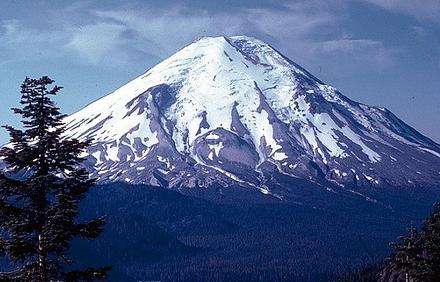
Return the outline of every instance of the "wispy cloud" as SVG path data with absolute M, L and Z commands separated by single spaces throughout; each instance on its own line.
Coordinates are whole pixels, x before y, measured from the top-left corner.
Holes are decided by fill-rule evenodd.
M 139 38 L 135 32 L 123 24 L 112 22 L 99 22 L 97 23 L 69 29 L 70 34 L 69 41 L 62 48 L 68 51 L 72 51 L 80 58 L 82 62 L 89 64 L 98 65 L 118 67 L 129 65 L 139 59 L 153 61 L 156 54 L 149 53 L 147 48 L 143 48 L 141 42 L 148 46 L 148 40 L 144 38 Z
M 68 41 L 68 36 L 61 31 L 53 31 L 49 32 L 44 30 L 35 29 L 25 26 L 20 20 L 7 20 L 3 21 L 0 21 L 0 56 L 3 62 L 12 61 L 19 61 L 39 59 L 51 56 L 59 56 L 61 52 L 54 52 L 58 45 L 59 46 Z
M 316 45 L 317 51 L 326 54 L 333 54 L 349 56 L 354 60 L 354 64 L 365 62 L 367 60 L 376 67 L 381 69 L 387 67 L 393 63 L 393 57 L 395 50 L 391 49 L 385 47 L 382 42 L 378 41 L 363 39 L 341 39 L 337 40 L 325 41 Z
M 66 17 L 58 18 L 60 22 L 53 25 L 59 27 L 61 37 L 59 42 L 54 42 L 54 46 L 59 46 L 61 52 L 74 52 L 84 63 L 95 64 L 108 64 L 110 56 L 112 65 L 126 65 L 138 59 L 141 55 L 154 60 L 166 57 L 201 36 L 236 35 L 244 34 L 251 35 L 282 44 L 294 41 L 307 43 L 312 34 L 319 34 L 318 30 L 333 24 L 336 20 L 332 15 L 323 10 L 316 9 L 312 10 L 309 5 L 289 5 L 284 9 L 246 8 L 239 9 L 233 13 L 221 11 L 214 12 L 201 9 L 188 11 L 185 7 L 175 6 L 171 9 L 160 9 L 155 8 L 133 9 L 129 8 L 106 10 L 87 10 L 93 21 L 79 24 L 71 24 Z M 71 8 L 69 12 L 73 21 L 77 21 L 76 15 L 80 15 L 85 13 Z M 42 36 L 38 32 L 27 32 L 37 37 Z M 28 31 L 18 29 L 17 34 Z M 38 37 L 37 41 L 43 40 Z
M 440 23 L 440 0 L 422 0 L 424 1 L 416 0 L 360 0 L 371 3 L 383 8 L 394 12 L 403 13 L 414 17 L 420 19 L 429 20 L 436 23 Z
M 345 8 L 343 1 L 335 0 L 325 2 L 318 5 L 314 1 L 287 1 L 282 8 L 259 7 L 255 8 L 242 7 L 233 11 L 214 11 L 200 8 L 188 10 L 186 6 L 175 5 L 170 8 L 145 7 L 140 9 L 129 7 L 106 9 L 90 8 L 85 1 L 80 5 L 74 5 L 67 7 L 52 19 L 47 29 L 35 28 L 18 21 L 2 22 L 3 30 L 0 34 L 0 39 L 3 43 L 1 48 L 4 54 L 11 54 L 17 57 L 33 57 L 37 51 L 42 56 L 76 56 L 79 63 L 116 67 L 126 66 L 141 61 L 152 64 L 164 58 L 201 36 L 232 35 L 250 35 L 269 41 L 294 59 L 305 63 L 322 59 L 325 64 L 329 59 L 338 60 L 342 57 L 344 61 L 363 64 L 388 66 L 393 59 L 393 54 L 381 42 L 364 38 L 352 39 L 341 39 L 342 35 L 341 21 L 344 17 Z

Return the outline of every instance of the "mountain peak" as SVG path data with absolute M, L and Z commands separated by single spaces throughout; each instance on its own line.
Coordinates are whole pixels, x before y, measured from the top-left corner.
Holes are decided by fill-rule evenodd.
M 232 41 L 246 41 L 255 44 L 265 45 L 269 46 L 270 45 L 260 40 L 250 36 L 242 35 L 237 35 L 235 36 L 204 36 L 199 38 L 192 43 L 187 46 L 187 47 L 195 44 L 207 44 L 223 46 L 225 43 L 228 44 Z
M 246 36 L 201 38 L 152 68 L 146 73 L 66 119 L 70 137 L 94 138 L 95 142 L 88 151 L 91 172 L 103 182 L 117 180 L 138 183 L 166 182 L 170 186 L 208 186 L 218 182 L 224 185 L 243 185 L 260 189 L 264 193 L 270 193 L 267 182 L 274 173 L 292 178 L 303 178 L 314 181 L 328 181 L 342 185 L 376 185 L 413 186 L 440 181 L 440 146 L 417 132 L 389 112 L 352 101 L 331 86 L 327 85 L 262 41 Z

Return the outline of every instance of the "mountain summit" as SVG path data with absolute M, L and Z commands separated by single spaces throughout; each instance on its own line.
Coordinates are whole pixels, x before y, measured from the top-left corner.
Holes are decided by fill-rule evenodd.
M 212 185 L 253 187 L 266 194 L 273 194 L 270 187 L 280 179 L 305 179 L 311 182 L 353 187 L 388 186 L 422 186 L 440 183 L 440 146 L 406 124 L 386 109 L 366 105 L 352 101 L 299 66 L 262 41 L 244 36 L 230 37 L 205 37 L 187 46 L 134 80 L 65 119 L 70 137 L 93 138 L 94 142 L 87 152 L 89 169 L 101 182 L 120 181 L 161 185 L 171 187 L 207 187 Z

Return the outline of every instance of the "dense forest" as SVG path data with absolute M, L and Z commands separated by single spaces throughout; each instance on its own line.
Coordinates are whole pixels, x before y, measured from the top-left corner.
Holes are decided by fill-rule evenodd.
M 97 249 L 100 257 L 86 256 L 93 260 L 114 265 L 112 275 L 133 281 L 143 278 L 154 280 L 171 281 L 177 279 L 189 281 L 220 280 L 249 281 L 339 281 L 378 281 L 384 258 L 391 254 L 390 242 L 395 242 L 411 223 L 411 219 L 399 221 L 396 211 L 381 210 L 366 216 L 367 207 L 353 206 L 340 207 L 337 213 L 327 209 L 320 209 L 288 203 L 265 203 L 237 204 L 202 199 L 161 188 L 120 183 L 113 183 L 93 190 L 83 204 L 85 214 L 108 214 L 108 224 L 103 237 L 92 243 L 92 247 L 84 247 L 79 249 Z M 420 222 L 430 211 L 426 209 L 418 214 Z M 81 251 L 78 256 L 85 256 Z

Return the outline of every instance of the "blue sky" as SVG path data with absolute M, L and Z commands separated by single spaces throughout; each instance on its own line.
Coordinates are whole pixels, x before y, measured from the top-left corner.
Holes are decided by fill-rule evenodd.
M 341 90 L 344 94 L 352 99 L 369 104 L 387 107 L 406 122 L 436 141 L 440 143 L 440 0 L 399 0 L 338 0 L 278 1 L 235 0 L 213 1 L 206 0 L 114 1 L 25 1 L 4 0 L 0 2 L 0 121 L 4 124 L 18 124 L 17 119 L 8 109 L 17 105 L 19 85 L 26 76 L 49 75 L 66 88 L 57 100 L 64 112 L 70 113 L 78 110 L 93 100 L 110 92 L 201 36 L 230 35 L 249 35 L 264 40 L 323 80 Z M 7 141 L 6 132 L 0 131 L 0 144 Z

